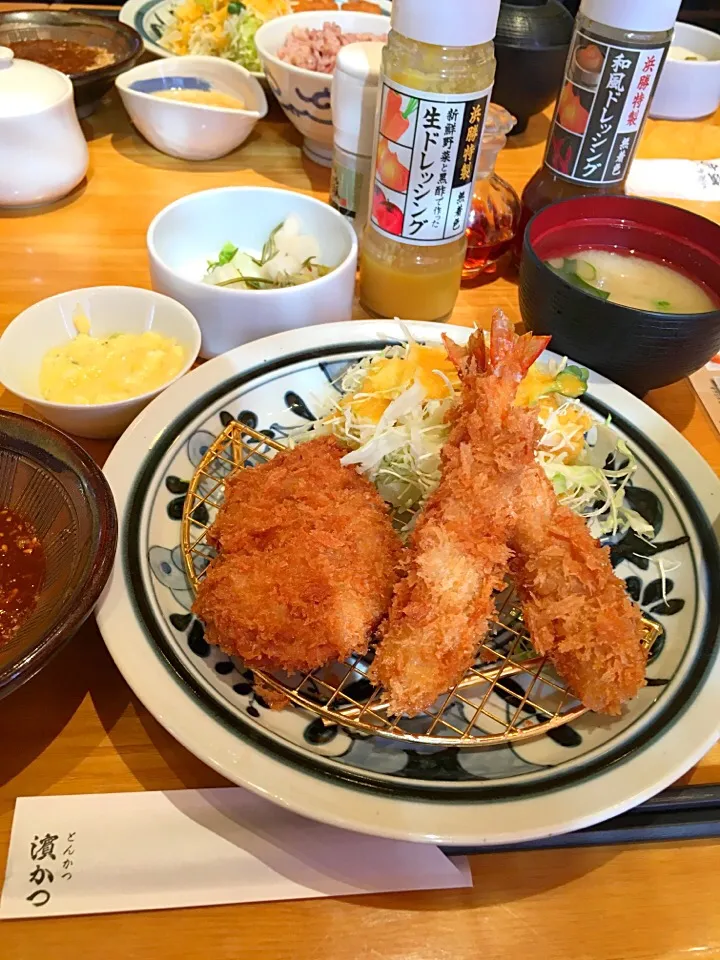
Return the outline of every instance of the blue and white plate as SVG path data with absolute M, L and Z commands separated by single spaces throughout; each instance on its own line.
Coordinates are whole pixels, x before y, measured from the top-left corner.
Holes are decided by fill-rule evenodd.
M 119 13 L 119 20 L 135 29 L 142 37 L 146 51 L 162 57 L 175 56 L 172 52 L 160 45 L 160 38 L 172 18 L 173 10 L 182 4 L 183 0 L 126 0 Z M 390 0 L 373 0 L 381 9 L 383 13 L 390 14 L 391 6 Z M 259 79 L 264 77 L 263 71 L 253 73 Z M 340 9 L 347 0 L 336 0 Z M 332 19 L 332 11 L 327 11 L 328 19 Z
M 631 534 L 613 548 L 614 562 L 630 593 L 663 628 L 647 669 L 647 685 L 618 719 L 587 714 L 578 721 L 525 744 L 488 749 L 410 746 L 330 727 L 297 709 L 270 711 L 255 691 L 253 674 L 206 644 L 201 623 L 194 618 L 180 550 L 180 523 L 187 484 L 212 439 L 234 418 L 280 440 L 307 424 L 333 389 L 332 382 L 347 364 L 404 338 L 398 323 L 389 321 L 357 321 L 306 328 L 256 341 L 210 361 L 169 388 L 148 407 L 120 440 L 105 466 L 122 524 L 115 570 L 97 615 L 109 651 L 132 688 L 148 709 L 187 748 L 226 777 L 307 816 L 352 829 L 392 837 L 464 845 L 510 843 L 577 829 L 621 812 L 669 785 L 704 754 L 717 738 L 720 685 L 717 642 L 720 613 L 720 552 L 714 529 L 720 508 L 720 482 L 694 449 L 659 415 L 621 388 L 593 373 L 585 403 L 594 416 L 611 421 L 636 455 L 639 466 L 628 498 L 652 525 L 656 533 L 650 544 Z M 434 324 L 410 324 L 415 337 L 435 344 L 444 330 L 460 342 L 468 338 L 468 329 Z M 663 587 L 659 560 L 668 572 Z

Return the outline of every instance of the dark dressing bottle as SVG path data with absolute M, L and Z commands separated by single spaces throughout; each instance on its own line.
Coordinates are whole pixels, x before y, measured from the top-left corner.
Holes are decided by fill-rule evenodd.
M 681 0 L 582 0 L 566 65 L 564 79 L 549 132 L 543 166 L 528 183 L 522 195 L 523 225 L 537 211 L 552 202 L 592 193 L 621 194 L 639 141 L 652 97 L 671 42 Z

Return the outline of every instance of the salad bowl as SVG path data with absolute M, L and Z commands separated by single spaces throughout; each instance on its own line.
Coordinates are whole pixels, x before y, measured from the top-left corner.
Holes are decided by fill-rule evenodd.
M 181 4 L 183 0 L 127 0 L 121 8 L 119 17 L 120 21 L 136 30 L 142 38 L 146 51 L 160 57 L 169 57 L 174 55 L 173 51 L 162 45 L 163 34 L 174 19 L 174 12 Z M 249 33 L 240 26 L 236 42 L 238 51 L 237 62 L 249 69 L 258 80 L 265 81 L 265 75 L 258 58 L 253 31 Z M 388 17 L 392 6 L 390 0 L 375 0 L 377 7 Z M 333 19 L 336 15 L 335 11 L 329 10 L 325 12 L 325 19 Z M 338 8 L 342 9 L 347 0 L 336 0 Z M 297 4 L 291 0 L 290 5 L 294 10 Z M 196 52 L 208 53 L 204 50 Z
M 153 288 L 184 304 L 196 318 L 202 333 L 201 357 L 210 358 L 265 335 L 308 325 L 351 319 L 358 249 L 355 231 L 344 216 L 315 198 L 282 189 L 259 187 L 224 187 L 191 194 L 169 205 L 157 215 L 148 228 L 147 244 Z M 202 281 L 209 264 L 227 243 L 258 255 L 272 231 L 293 214 L 299 219 L 303 231 L 319 241 L 321 262 L 334 268 L 327 275 L 301 285 L 259 290 L 216 286 Z

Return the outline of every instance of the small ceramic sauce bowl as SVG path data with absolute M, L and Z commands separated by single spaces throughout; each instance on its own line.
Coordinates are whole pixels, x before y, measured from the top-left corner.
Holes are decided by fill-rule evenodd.
M 258 120 L 266 115 L 268 108 L 266 97 L 261 85 L 246 69 L 232 62 L 209 56 L 186 56 L 169 58 L 141 65 L 119 76 L 116 85 L 126 110 L 137 129 L 156 149 L 171 156 L 187 160 L 204 161 L 216 159 L 239 147 L 248 137 Z M 171 89 L 200 90 L 227 94 L 243 102 L 246 109 L 235 109 L 157 97 L 158 92 Z

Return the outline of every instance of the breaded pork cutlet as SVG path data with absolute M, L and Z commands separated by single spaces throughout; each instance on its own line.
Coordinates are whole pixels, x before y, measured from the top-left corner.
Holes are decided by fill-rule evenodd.
M 226 483 L 225 501 L 208 536 L 219 552 L 200 585 L 193 610 L 206 624 L 206 639 L 251 666 L 289 671 L 311 671 L 325 663 L 367 650 L 372 633 L 387 611 L 397 575 L 401 546 L 385 504 L 371 483 L 339 461 L 346 451 L 334 438 L 317 438 L 278 455 L 269 463 L 237 471 Z

